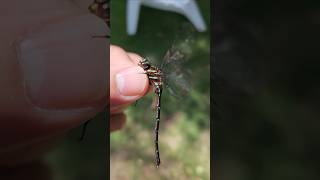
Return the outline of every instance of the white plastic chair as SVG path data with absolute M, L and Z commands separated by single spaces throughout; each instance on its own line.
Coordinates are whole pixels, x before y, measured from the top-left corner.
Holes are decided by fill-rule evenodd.
M 132 35 L 136 34 L 139 17 L 140 9 L 141 5 L 143 5 L 163 10 L 176 12 L 181 14 L 187 17 L 199 32 L 207 31 L 206 30 L 206 26 L 199 9 L 195 1 L 196 0 L 127 0 L 127 31 L 128 35 Z

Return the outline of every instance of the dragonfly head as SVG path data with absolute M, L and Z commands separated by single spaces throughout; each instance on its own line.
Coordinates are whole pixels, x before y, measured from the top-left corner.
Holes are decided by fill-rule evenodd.
M 144 58 L 144 59 L 141 60 L 138 65 L 144 69 L 145 71 L 149 69 L 150 69 L 151 66 L 148 60 Z

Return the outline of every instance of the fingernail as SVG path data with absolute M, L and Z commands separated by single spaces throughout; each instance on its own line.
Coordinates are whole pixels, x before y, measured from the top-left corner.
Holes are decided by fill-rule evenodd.
M 129 97 L 142 96 L 146 88 L 147 82 L 148 80 L 142 68 L 138 66 L 134 66 L 123 70 L 117 73 L 116 76 L 116 84 L 117 88 L 122 96 Z
M 107 67 L 109 52 L 107 46 L 107 41 L 101 38 L 92 38 L 92 35 L 103 34 L 105 26 L 93 16 L 89 15 L 83 15 L 70 18 L 66 18 L 66 20 L 47 25 L 39 29 L 34 30 L 32 34 L 29 34 L 23 39 L 18 48 L 19 59 L 25 83 L 26 98 L 33 104 L 41 108 L 52 109 L 80 108 L 94 106 L 99 102 L 101 103 L 101 98 L 106 97 L 107 92 Z

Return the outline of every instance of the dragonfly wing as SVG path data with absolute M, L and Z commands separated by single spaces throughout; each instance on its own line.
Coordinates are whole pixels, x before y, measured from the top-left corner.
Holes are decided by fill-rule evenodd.
M 178 62 L 185 58 L 185 56 L 181 51 L 176 48 L 177 47 L 172 46 L 166 53 L 163 59 L 162 66 L 161 64 L 161 69 L 165 69 L 166 67 L 164 66 L 168 66 L 169 64 L 176 63 L 180 63 Z
M 163 59 L 162 65 L 160 67 L 164 75 L 164 83 L 167 87 L 170 93 L 175 97 L 182 97 L 186 95 L 190 91 L 191 87 L 190 81 L 191 81 L 187 68 L 187 62 L 192 53 L 192 46 L 193 40 L 192 31 L 189 31 L 185 36 L 186 30 L 185 33 L 177 33 L 183 35 L 178 39 L 176 39 L 170 49 L 166 53 Z
M 191 89 L 191 85 L 188 80 L 190 78 L 188 78 L 186 73 L 182 73 L 178 71 L 172 71 L 171 73 L 167 74 L 167 76 L 165 78 L 165 83 L 166 87 L 171 95 L 172 95 L 178 99 L 185 97 Z

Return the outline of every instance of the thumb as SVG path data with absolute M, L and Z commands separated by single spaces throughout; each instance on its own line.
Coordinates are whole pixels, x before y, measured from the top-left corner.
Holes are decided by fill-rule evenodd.
M 121 48 L 116 46 L 110 46 L 110 103 L 111 111 L 115 108 L 121 107 L 129 104 L 135 101 L 144 95 L 145 95 L 148 89 L 148 79 L 142 68 L 138 66 L 136 62 L 142 57 L 136 56 L 131 56 L 125 51 Z
M 1 121 L 0 134 L 0 152 L 10 151 L 14 148 L 20 148 L 21 144 L 25 145 L 38 139 L 55 135 L 77 126 L 92 117 L 99 112 L 106 106 L 107 88 L 107 77 L 106 77 L 108 53 L 106 49 L 106 40 L 102 38 L 91 38 L 92 35 L 106 34 L 106 25 L 99 19 L 88 13 L 82 13 L 72 9 L 65 8 L 63 2 L 61 5 L 67 15 L 63 17 L 56 17 L 59 12 L 63 12 L 57 7 L 50 7 L 51 12 L 39 5 L 47 5 L 44 3 L 28 4 L 18 11 L 22 16 L 12 13 L 0 18 L 10 22 L 10 26 L 2 31 L 0 35 L 0 64 L 0 108 L 0 117 Z M 37 15 L 29 13 L 31 8 L 39 10 L 34 10 Z M 48 1 L 49 6 L 54 1 Z M 25 18 L 14 19 L 21 16 Z M 23 20 L 31 20 L 26 22 Z

